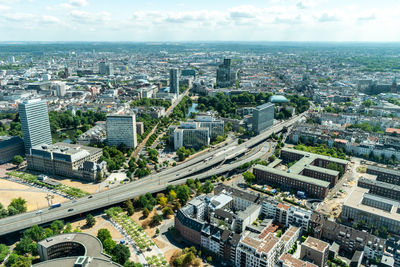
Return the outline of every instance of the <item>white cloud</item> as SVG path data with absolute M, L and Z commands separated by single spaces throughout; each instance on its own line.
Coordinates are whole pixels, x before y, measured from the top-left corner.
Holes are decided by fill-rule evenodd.
M 55 24 L 60 23 L 60 19 L 56 17 L 52 16 L 44 15 L 43 17 L 42 15 L 41 22 L 51 24 Z
M 339 18 L 335 15 L 333 14 L 323 13 L 318 19 L 319 22 L 335 22 L 339 21 Z
M 88 4 L 87 0 L 70 0 L 69 3 L 71 5 L 77 7 L 83 7 L 88 5 Z
M 111 21 L 111 14 L 107 12 L 103 11 L 104 12 L 90 13 L 85 11 L 77 10 L 73 10 L 69 13 L 74 22 L 85 24 L 89 24 L 94 23 L 96 24 L 101 23 L 105 23 L 109 21 Z
M 10 9 L 10 7 L 9 6 L 1 5 L 0 6 L 0 12 L 2 12 Z
M 376 19 L 376 16 L 373 14 L 365 16 L 363 16 L 358 17 L 358 18 L 357 20 L 361 22 L 366 21 L 371 21 Z

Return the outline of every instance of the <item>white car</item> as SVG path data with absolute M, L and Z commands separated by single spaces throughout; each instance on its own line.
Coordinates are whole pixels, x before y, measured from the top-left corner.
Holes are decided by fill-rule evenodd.
M 36 210 L 36 214 L 40 214 L 44 212 L 42 210 L 38 210 L 37 212 Z

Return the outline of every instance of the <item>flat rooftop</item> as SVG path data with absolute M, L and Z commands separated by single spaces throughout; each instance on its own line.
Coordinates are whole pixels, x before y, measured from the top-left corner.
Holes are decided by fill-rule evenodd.
M 290 254 L 288 253 L 283 253 L 279 259 L 284 265 L 292 267 L 316 267 L 318 266 L 309 262 L 303 261 L 299 259 L 295 258 Z
M 63 267 L 72 267 L 76 266 L 75 264 L 78 257 L 68 257 L 64 258 L 59 258 L 42 262 L 33 265 L 33 266 L 46 267 L 62 266 Z M 99 258 L 90 258 L 89 260 L 89 264 L 84 266 L 87 267 L 122 267 L 122 266 L 116 263 L 111 261 L 111 260 Z
M 345 165 L 349 163 L 349 161 L 341 159 L 323 155 L 313 153 L 300 150 L 298 150 L 290 148 L 282 148 L 281 151 L 285 151 L 291 153 L 303 155 L 305 157 L 307 157 L 313 159 L 312 161 L 314 161 L 316 159 L 322 159 L 328 161 L 334 162 L 336 163 Z
M 281 240 L 286 243 L 287 242 L 299 231 L 299 228 L 294 226 L 290 226 L 281 237 Z
M 383 168 L 375 166 L 370 165 L 368 166 L 367 167 L 367 173 L 369 169 L 370 170 L 371 170 L 375 171 L 389 174 L 397 176 L 400 176 L 400 171 L 386 168 Z
M 315 238 L 309 236 L 302 244 L 303 247 L 303 245 L 318 251 L 322 252 L 329 247 L 329 244 L 325 242 Z
M 353 208 L 366 213 L 372 214 L 392 220 L 400 221 L 400 202 L 389 199 L 371 194 L 368 193 L 369 189 L 356 187 L 349 195 L 342 206 L 345 207 Z M 364 198 L 365 198 L 379 202 L 383 202 L 387 205 L 391 205 L 391 209 L 388 211 L 368 205 L 362 203 Z
M 322 187 L 327 188 L 329 187 L 330 183 L 326 181 L 324 181 L 309 177 L 290 172 L 284 171 L 266 166 L 262 165 L 257 165 L 253 168 L 255 169 L 259 169 L 259 170 L 271 173 L 292 179 Z
M 48 158 L 52 156 L 53 159 L 74 162 L 93 154 L 100 153 L 102 149 L 74 144 L 62 143 L 61 142 L 50 145 L 43 144 L 32 147 L 31 151 L 31 155 Z
M 48 248 L 54 245 L 66 242 L 75 242 L 81 244 L 85 247 L 86 251 L 85 256 L 107 259 L 109 258 L 102 254 L 103 248 L 100 240 L 96 237 L 92 235 L 84 233 L 69 233 L 67 234 L 62 234 L 45 239 L 39 242 L 38 244 L 46 248 Z

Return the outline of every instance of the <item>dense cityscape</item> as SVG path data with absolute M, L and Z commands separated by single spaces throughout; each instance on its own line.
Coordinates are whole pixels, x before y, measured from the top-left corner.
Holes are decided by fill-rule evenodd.
M 400 47 L 399 43 L 303 42 L 22 42 L 0 42 L 0 266 L 15 267 L 77 266 L 170 267 L 209 266 L 263 267 L 358 267 L 363 266 L 400 267 L 400 83 Z

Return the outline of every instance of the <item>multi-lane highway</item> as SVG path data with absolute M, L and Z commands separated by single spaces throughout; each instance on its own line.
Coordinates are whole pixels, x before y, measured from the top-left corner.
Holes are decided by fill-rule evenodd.
M 276 133 L 298 121 L 302 118 L 302 114 L 287 121 L 275 125 L 270 129 L 259 135 L 239 145 L 236 143 L 232 143 L 224 147 L 211 151 L 177 166 L 142 179 L 83 198 L 63 203 L 62 206 L 55 208 L 47 208 L 39 211 L 35 211 L 5 218 L 0 220 L 0 235 L 7 234 L 28 228 L 36 224 L 40 225 L 58 219 L 60 219 L 119 203 L 124 201 L 141 195 L 148 192 L 154 193 L 164 190 L 168 184 L 180 184 L 185 182 L 189 178 L 196 179 L 204 179 L 215 174 L 221 174 L 235 169 L 244 163 L 249 162 L 260 157 L 264 154 L 268 152 L 269 148 L 268 144 L 260 144 L 264 141 L 274 132 Z M 224 163 L 226 159 L 231 159 L 244 154 L 244 152 L 260 143 L 254 153 L 236 161 L 227 164 L 223 164 L 210 170 L 210 168 L 219 163 Z M 206 169 L 207 171 L 201 172 Z

